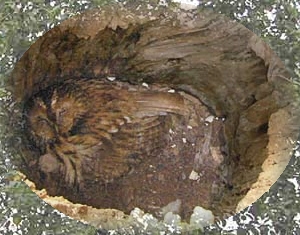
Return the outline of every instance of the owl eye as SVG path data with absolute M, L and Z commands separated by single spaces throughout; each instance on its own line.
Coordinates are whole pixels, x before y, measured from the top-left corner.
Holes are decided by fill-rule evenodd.
M 76 119 L 74 124 L 70 130 L 69 131 L 69 135 L 72 136 L 79 134 L 83 134 L 84 132 L 84 123 L 85 123 L 84 119 L 80 118 L 81 119 Z

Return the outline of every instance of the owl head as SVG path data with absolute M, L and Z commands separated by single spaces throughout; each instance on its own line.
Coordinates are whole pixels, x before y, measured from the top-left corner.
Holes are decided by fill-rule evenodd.
M 65 137 L 70 135 L 70 133 L 76 126 L 87 114 L 89 110 L 89 104 L 87 101 L 86 97 L 80 90 L 76 89 L 72 89 L 72 85 L 71 87 L 60 87 L 54 90 L 50 104 L 51 108 L 51 112 L 54 117 L 55 122 L 57 126 L 57 129 L 60 135 L 65 136 Z M 70 84 L 66 84 L 63 86 L 67 86 Z
M 51 143 L 55 142 L 55 141 L 57 137 L 56 131 L 53 123 L 49 118 L 47 112 L 47 107 L 45 103 L 41 97 L 34 97 L 31 103 L 31 105 L 27 110 L 27 126 L 31 137 L 37 146 L 41 151 L 45 150 L 46 146 Z

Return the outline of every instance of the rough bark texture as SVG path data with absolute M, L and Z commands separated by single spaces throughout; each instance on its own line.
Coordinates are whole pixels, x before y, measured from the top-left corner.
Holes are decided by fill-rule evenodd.
M 225 133 L 230 159 L 232 190 L 228 190 L 220 202 L 225 207 L 234 205 L 238 211 L 258 199 L 278 178 L 288 163 L 293 145 L 299 131 L 299 89 L 288 80 L 289 76 L 278 58 L 263 41 L 244 27 L 221 16 L 205 12 L 176 10 L 160 11 L 152 10 L 151 15 L 142 9 L 138 11 L 120 6 L 109 6 L 100 10 L 94 10 L 68 20 L 48 32 L 42 37 L 26 52 L 13 71 L 11 79 L 14 98 L 22 107 L 32 95 L 60 80 L 62 81 L 73 77 L 98 78 L 114 77 L 118 80 L 138 84 L 160 84 L 191 95 L 198 98 L 215 116 L 226 118 L 225 125 Z M 29 163 L 35 156 L 26 156 Z

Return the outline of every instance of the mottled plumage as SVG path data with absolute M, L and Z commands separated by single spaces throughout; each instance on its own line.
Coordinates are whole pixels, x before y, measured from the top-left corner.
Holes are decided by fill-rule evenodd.
M 56 130 L 54 124 L 49 117 L 47 113 L 47 107 L 43 100 L 39 97 L 35 97 L 35 98 L 31 103 L 27 113 L 26 112 L 27 120 L 27 126 L 30 133 L 31 138 L 38 148 L 42 151 L 46 151 L 46 146 L 56 141 L 57 135 Z
M 101 182 L 109 182 L 127 173 L 145 157 L 149 156 L 157 150 L 162 148 L 167 140 L 167 133 L 172 124 L 172 115 L 182 115 L 186 112 L 183 97 L 177 93 L 169 93 L 165 91 L 156 91 L 130 85 L 126 83 L 110 82 L 96 80 L 74 79 L 55 87 L 48 101 L 37 95 L 34 104 L 28 111 L 28 120 L 31 135 L 37 146 L 41 148 L 41 142 L 44 146 L 43 155 L 39 161 L 39 165 L 43 166 L 41 170 L 46 174 L 52 173 L 52 169 L 56 170 L 62 167 L 45 167 L 46 161 L 55 164 L 54 158 L 63 165 L 61 174 L 64 174 L 65 182 L 70 186 L 76 184 L 80 186 L 86 180 L 97 180 Z

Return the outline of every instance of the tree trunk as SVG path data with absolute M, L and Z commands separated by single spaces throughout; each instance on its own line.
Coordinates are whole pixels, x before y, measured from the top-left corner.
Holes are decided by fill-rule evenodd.
M 18 63 L 11 76 L 12 93 L 15 99 L 22 109 L 31 97 L 41 91 L 61 81 L 81 78 L 105 80 L 109 77 L 138 86 L 144 83 L 155 86 L 167 87 L 196 98 L 208 109 L 211 114 L 219 118 L 224 118 L 224 130 L 228 155 L 226 163 L 229 188 L 217 204 L 226 211 L 239 211 L 257 199 L 274 184 L 290 160 L 290 152 L 298 134 L 298 125 L 300 114 L 298 106 L 299 98 L 296 87 L 289 80 L 289 76 L 278 58 L 263 41 L 246 28 L 219 15 L 201 11 L 165 10 L 152 10 L 151 15 L 143 8 L 138 11 L 118 5 L 111 5 L 99 10 L 93 10 L 65 21 L 48 32 L 33 44 Z M 30 179 L 37 175 L 28 165 L 24 170 Z M 27 164 L 39 157 L 32 153 L 25 156 Z

